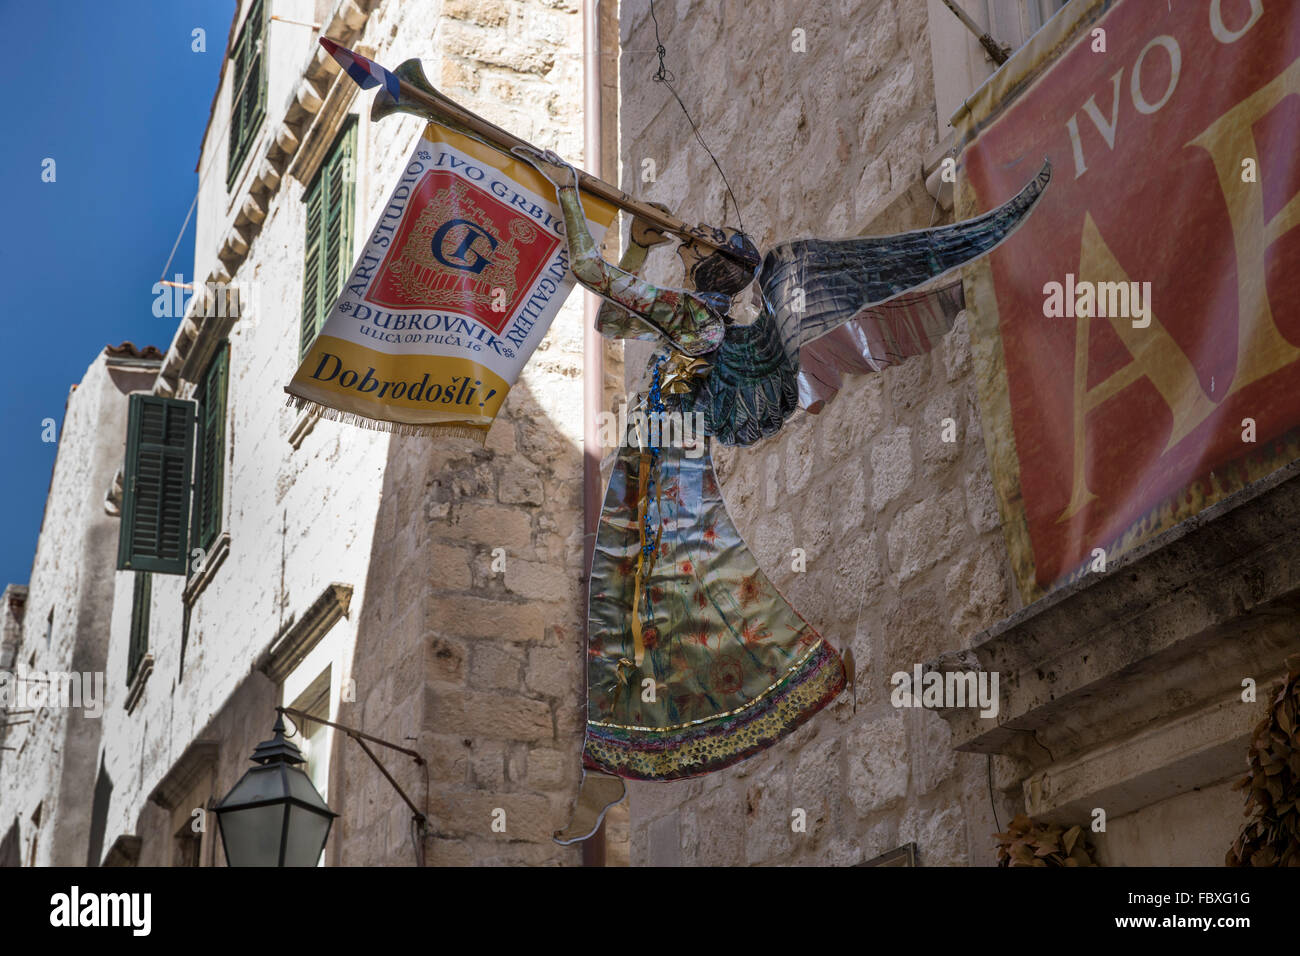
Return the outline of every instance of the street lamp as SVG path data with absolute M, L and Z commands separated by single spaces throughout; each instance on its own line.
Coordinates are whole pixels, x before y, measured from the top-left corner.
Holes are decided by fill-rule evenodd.
M 258 744 L 250 758 L 257 766 L 250 768 L 215 809 L 228 864 L 232 867 L 263 866 L 286 866 L 311 867 L 319 860 L 336 814 L 328 806 L 299 765 L 305 761 L 298 747 L 285 739 L 283 717 L 277 713 L 273 738 Z

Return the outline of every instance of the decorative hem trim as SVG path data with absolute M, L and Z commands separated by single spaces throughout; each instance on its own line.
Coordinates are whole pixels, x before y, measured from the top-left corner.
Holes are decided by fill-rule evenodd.
M 630 779 L 649 780 L 670 780 L 703 775 L 729 766 L 765 749 L 797 728 L 834 699 L 847 684 L 840 655 L 823 639 L 796 669 L 790 672 L 775 690 L 762 699 L 759 706 L 682 727 L 670 729 L 628 729 L 588 721 L 583 760 L 587 767 Z

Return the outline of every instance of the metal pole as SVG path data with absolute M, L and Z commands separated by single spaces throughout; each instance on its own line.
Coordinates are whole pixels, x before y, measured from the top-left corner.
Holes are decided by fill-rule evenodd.
M 340 730 L 356 741 L 411 810 L 422 831 L 427 822 L 427 816 L 419 810 L 388 770 L 366 743 L 368 741 L 408 755 L 420 766 L 425 765 L 425 760 L 418 752 L 395 744 L 345 725 L 311 715 L 297 709 L 282 706 L 275 709 L 280 713 L 289 715 L 296 722 L 311 721 Z M 422 860 L 423 850 L 417 845 L 417 852 Z
M 983 47 L 996 64 L 1000 66 L 1006 62 L 1012 52 L 1010 47 L 999 43 L 987 31 L 983 31 L 980 27 L 955 0 L 942 0 L 946 7 L 976 36 Z
M 603 337 L 595 328 L 601 299 L 589 290 L 584 290 L 584 405 L 583 486 L 584 556 L 588 603 L 590 598 L 591 571 L 601 506 L 599 430 L 597 426 L 597 415 L 604 407 Z M 602 172 L 601 135 L 601 73 L 598 7 L 596 0 L 583 0 L 584 92 L 584 110 L 585 166 Z M 603 822 L 596 832 L 581 845 L 583 866 L 605 866 L 605 830 Z M 589 624 L 585 606 L 583 612 L 583 643 L 579 650 L 583 676 L 583 709 L 585 718 L 586 704 L 586 650 Z
M 276 707 L 277 712 L 288 715 L 292 718 L 311 721 L 338 729 L 357 739 L 364 739 L 377 744 L 403 753 L 411 757 L 421 766 L 425 763 L 424 758 L 416 751 L 392 743 L 383 739 L 348 726 L 311 715 L 297 709 L 288 707 Z

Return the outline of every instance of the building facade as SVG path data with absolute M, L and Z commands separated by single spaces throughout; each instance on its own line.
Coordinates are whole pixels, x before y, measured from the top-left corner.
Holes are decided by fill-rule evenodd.
M 32 580 L 8 592 L 5 656 L 44 671 L 98 670 L 106 676 L 107 704 L 94 721 L 74 709 L 38 709 L 35 721 L 5 730 L 0 815 L 23 864 L 223 865 L 212 808 L 244 772 L 254 745 L 269 737 L 277 705 L 290 706 L 421 753 L 426 764 L 378 746 L 376 754 L 431 825 L 414 834 L 411 810 L 355 741 L 323 724 L 297 728 L 312 778 L 338 816 L 323 859 L 329 864 L 575 863 L 582 852 L 550 841 L 566 821 L 579 780 L 582 595 L 582 301 L 576 295 L 561 312 L 481 448 L 371 432 L 289 409 L 283 391 L 369 228 L 375 222 L 423 124 L 411 116 L 370 120 L 369 100 L 316 43 L 322 34 L 390 65 L 419 54 L 432 82 L 496 123 L 570 156 L 582 154 L 583 30 L 579 6 L 563 2 L 429 3 L 242 0 L 234 16 L 199 163 L 194 293 L 179 323 L 159 321 L 167 350 L 136 361 L 127 380 L 109 352 L 96 361 L 70 401 Z M 137 522 L 156 504 L 118 487 L 128 442 L 128 395 L 142 393 L 190 404 L 187 501 L 160 533 L 188 533 L 183 567 L 114 571 L 121 518 L 104 511 L 132 508 Z
M 369 118 L 369 101 L 316 44 L 322 34 L 390 66 L 418 55 L 433 85 L 500 126 L 576 160 L 584 151 L 584 5 L 577 0 L 239 0 L 199 161 L 194 294 L 164 350 L 106 349 L 71 395 L 30 582 L 7 589 L 0 668 L 105 675 L 103 711 L 37 706 L 0 735 L 0 864 L 224 865 L 211 807 L 231 788 L 284 705 L 420 753 L 375 752 L 430 825 L 420 833 L 398 792 L 346 731 L 304 721 L 295 738 L 337 819 L 323 857 L 328 865 L 580 864 L 584 851 L 552 843 L 577 797 L 584 709 L 583 296 L 570 298 L 481 447 L 371 432 L 287 408 L 282 392 L 422 128 L 416 117 Z M 1087 828 L 1093 858 L 1106 865 L 1218 864 L 1244 821 L 1235 781 L 1261 709 L 1240 699 L 1242 676 L 1265 688 L 1296 649 L 1296 574 L 1284 530 L 1300 517 L 1294 469 L 1286 467 L 1089 578 L 1024 607 L 1015 586 L 980 408 L 975 314 L 966 312 L 935 351 L 873 375 L 851 376 L 820 415 L 802 413 L 766 443 L 715 455 L 727 505 L 761 565 L 795 607 L 855 663 L 855 682 L 831 707 L 768 751 L 702 779 L 632 785 L 591 862 L 667 865 L 861 864 L 889 856 L 930 866 L 993 865 L 998 834 L 1016 814 Z M 827 0 L 811 4 L 716 0 L 627 1 L 599 4 L 601 174 L 693 221 L 732 222 L 718 172 L 656 72 L 660 42 L 680 93 L 735 189 L 744 225 L 762 248 L 789 237 L 898 233 L 954 220 L 954 194 L 940 173 L 957 140 L 950 124 L 998 65 L 941 0 Z M 184 404 L 185 506 L 170 519 L 188 537 L 182 563 L 116 570 L 121 525 L 148 505 L 122 479 L 123 460 L 142 439 L 127 419 L 132 393 Z M 890 677 L 917 667 L 999 673 L 1000 717 L 896 705 Z M 1096 0 L 964 0 L 963 7 L 1013 54 L 1099 6 Z M 607 407 L 624 391 L 622 345 L 604 345 Z M 681 276 L 671 251 L 652 252 L 648 277 L 670 286 Z M 644 346 L 628 344 L 626 368 L 644 365 Z

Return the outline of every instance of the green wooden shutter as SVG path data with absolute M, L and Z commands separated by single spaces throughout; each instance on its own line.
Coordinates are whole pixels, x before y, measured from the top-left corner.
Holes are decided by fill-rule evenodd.
M 246 27 L 249 36 L 248 47 L 248 65 L 249 81 L 244 85 L 242 118 L 246 129 L 246 146 L 250 144 L 265 113 L 267 76 L 265 67 L 267 34 L 263 0 L 256 0 L 251 9 Z
M 155 572 L 173 574 L 185 573 L 192 451 L 195 423 L 195 403 L 148 394 L 130 395 L 123 500 L 117 569 Z
M 266 90 L 265 49 L 265 21 L 263 0 L 255 0 L 241 29 L 230 57 L 232 102 L 229 134 L 229 154 L 227 176 L 227 189 L 231 186 L 239 174 L 265 113 Z
M 146 572 L 135 573 L 127 673 L 126 681 L 128 686 L 134 681 L 140 663 L 148 650 L 151 601 L 151 574 Z
M 242 118 L 244 99 L 242 95 L 236 96 L 240 89 L 240 84 L 244 83 L 248 64 L 247 49 L 247 31 L 241 31 L 230 59 L 231 105 L 231 115 L 229 127 L 229 171 L 232 175 L 237 169 L 236 158 L 243 128 Z
M 302 309 L 300 328 L 300 359 L 304 357 L 317 332 L 319 322 L 321 279 L 320 275 L 321 263 L 323 196 L 322 177 L 318 177 L 308 193 L 306 201 L 307 214 Z
M 197 389 L 199 423 L 195 473 L 194 534 L 196 546 L 206 550 L 211 546 L 221 528 L 224 467 L 224 447 L 229 345 L 224 342 L 209 364 Z
M 328 163 L 328 196 L 326 209 L 325 268 L 324 292 L 326 300 L 322 312 L 330 307 L 341 288 L 351 266 L 351 237 L 354 190 L 354 175 L 353 168 L 355 145 L 354 127 L 350 126 L 339 138 L 334 147 Z
M 355 174 L 356 128 L 354 120 L 349 120 L 347 126 L 338 136 L 306 196 L 307 220 L 300 346 L 300 359 L 304 356 L 321 327 L 352 266 L 352 247 L 355 206 Z

